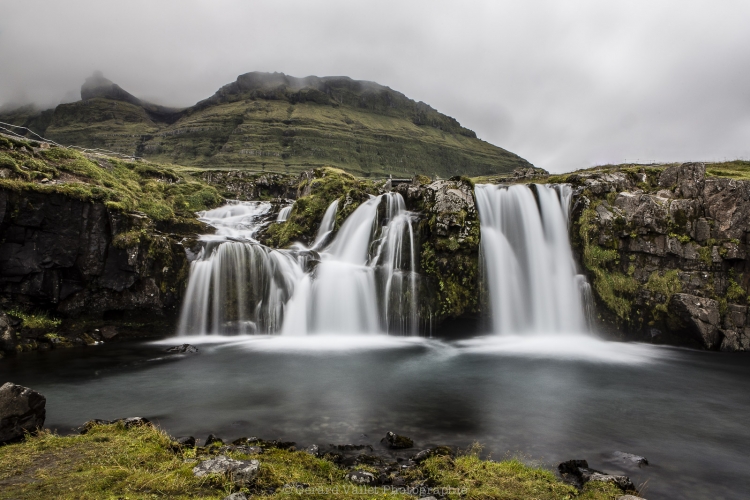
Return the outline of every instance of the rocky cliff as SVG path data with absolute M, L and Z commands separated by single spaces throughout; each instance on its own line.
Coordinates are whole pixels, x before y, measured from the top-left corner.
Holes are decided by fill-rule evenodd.
M 748 271 L 747 234 L 750 229 L 750 181 L 726 177 L 726 168 L 720 165 L 707 171 L 705 163 L 687 163 L 667 166 L 622 166 L 575 173 L 549 180 L 570 182 L 576 187 L 572 217 L 572 237 L 581 265 L 594 287 L 600 326 L 604 331 L 622 338 L 732 351 L 750 349 L 750 326 L 747 303 L 747 293 L 750 277 Z

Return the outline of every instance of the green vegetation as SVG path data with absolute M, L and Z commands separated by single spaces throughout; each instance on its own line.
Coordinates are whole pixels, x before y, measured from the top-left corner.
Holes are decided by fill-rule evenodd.
M 157 428 L 149 426 L 127 428 L 120 424 L 94 425 L 85 435 L 60 436 L 44 431 L 21 442 L 0 447 L 0 499 L 43 498 L 92 500 L 125 498 L 135 500 L 160 498 L 179 499 L 219 499 L 239 489 L 226 476 L 212 475 L 201 478 L 194 477 L 191 470 L 199 461 L 211 458 L 216 450 L 176 447 L 169 436 Z M 562 483 L 549 471 L 525 465 L 517 460 L 492 462 L 479 459 L 477 447 L 468 454 L 456 457 L 434 456 L 406 474 L 407 478 L 439 487 L 467 488 L 463 498 L 474 499 L 614 499 L 621 494 L 612 484 L 587 485 L 582 492 Z M 300 497 L 297 491 L 282 489 L 287 484 L 307 484 L 306 498 L 349 498 L 353 484 L 345 480 L 346 471 L 328 460 L 297 451 L 267 448 L 261 455 L 251 455 L 229 452 L 225 455 L 238 459 L 259 459 L 261 466 L 254 483 L 241 489 L 248 493 L 270 499 Z M 356 496 L 365 499 L 412 499 L 409 495 L 381 491 Z M 339 495 L 309 493 L 317 488 L 339 489 Z
M 726 299 L 734 303 L 738 303 L 746 298 L 747 293 L 741 285 L 735 281 L 733 274 L 730 276 L 727 290 L 726 295 Z
M 339 199 L 335 228 L 339 227 L 343 222 L 360 204 L 368 199 L 368 194 L 376 194 L 376 188 L 372 182 L 359 180 L 342 170 L 330 167 L 314 169 L 312 178 L 303 180 L 299 186 L 300 191 L 306 194 L 295 201 L 288 219 L 284 223 L 273 224 L 266 230 L 264 242 L 270 246 L 278 248 L 285 248 L 298 241 L 305 243 L 310 243 L 315 235 L 325 212 L 329 205 L 335 200 Z
M 50 318 L 47 312 L 43 311 L 32 312 L 28 312 L 16 306 L 6 311 L 8 315 L 11 315 L 21 319 L 23 328 L 53 330 L 58 328 L 62 322 L 60 319 Z
M 739 179 L 750 180 L 750 161 L 738 160 L 715 163 L 706 163 L 706 172 L 708 176 L 725 177 Z
M 194 219 L 194 212 L 216 206 L 224 201 L 215 188 L 193 178 L 187 169 L 173 165 L 167 166 L 137 161 L 127 161 L 87 154 L 70 149 L 55 147 L 41 149 L 35 148 L 28 142 L 15 140 L 0 136 L 0 168 L 6 169 L 6 174 L 0 177 L 0 188 L 16 191 L 31 190 L 44 193 L 58 193 L 85 201 L 96 201 L 104 203 L 111 209 L 122 211 L 140 211 L 156 221 L 171 222 Z
M 583 211 L 578 221 L 578 234 L 582 245 L 584 266 L 594 275 L 593 287 L 602 301 L 615 313 L 620 320 L 629 321 L 633 302 L 628 298 L 638 290 L 639 284 L 635 278 L 617 271 L 611 264 L 618 264 L 620 256 L 617 250 L 604 248 L 593 242 L 592 238 L 596 235 L 597 229 L 593 222 L 596 218 L 596 203 L 592 203 L 592 206 Z
M 658 320 L 668 313 L 668 304 L 674 294 L 682 292 L 682 284 L 680 280 L 676 268 L 662 273 L 655 271 L 650 275 L 645 287 L 649 291 L 664 298 L 653 308 L 652 312 L 654 320 Z

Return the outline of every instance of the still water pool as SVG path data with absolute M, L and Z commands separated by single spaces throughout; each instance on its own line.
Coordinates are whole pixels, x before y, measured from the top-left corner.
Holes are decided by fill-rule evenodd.
M 499 336 L 457 341 L 363 335 L 355 337 L 206 337 L 186 339 L 201 349 L 197 355 L 168 355 L 163 350 L 177 341 L 119 343 L 78 350 L 32 353 L 0 362 L 0 377 L 38 390 L 47 397 L 47 426 L 64 433 L 92 418 L 148 417 L 174 435 L 192 435 L 204 439 L 211 432 L 225 439 L 247 436 L 295 441 L 300 445 L 338 443 L 376 444 L 388 430 L 412 437 L 419 448 L 434 444 L 448 444 L 465 448 L 477 441 L 496 459 L 511 455 L 551 468 L 562 460 L 585 458 L 592 468 L 629 475 L 647 498 L 749 498 L 750 484 L 750 359 L 742 353 L 714 353 L 645 345 L 604 342 L 584 337 L 525 337 Z M 612 458 L 614 450 L 646 456 L 651 465 L 639 469 Z

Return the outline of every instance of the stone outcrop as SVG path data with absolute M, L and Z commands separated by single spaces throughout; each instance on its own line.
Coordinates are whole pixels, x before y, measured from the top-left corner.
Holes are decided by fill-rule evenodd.
M 46 415 L 46 398 L 37 391 L 8 382 L 0 387 L 0 443 L 10 442 L 20 439 L 27 433 L 34 432 L 43 426 Z
M 192 473 L 197 477 L 203 477 L 212 474 L 219 474 L 228 476 L 235 484 L 242 485 L 250 484 L 255 478 L 259 471 L 260 464 L 258 460 L 236 460 L 223 455 L 220 455 L 212 459 L 204 461 L 193 468 Z
M 49 328 L 23 328 L 11 324 L 13 317 L 8 317 L 9 306 L 30 311 L 46 311 L 61 318 L 87 317 L 102 320 L 118 319 L 128 314 L 136 315 L 141 319 L 156 318 L 175 313 L 189 268 L 182 236 L 160 232 L 152 220 L 140 213 L 124 213 L 108 209 L 104 204 L 81 201 L 59 193 L 0 190 L 0 310 L 5 303 L 5 314 L 0 313 L 0 341 L 6 353 L 42 343 L 54 346 L 57 336 L 50 337 Z M 103 339 L 101 331 L 90 331 L 81 343 L 92 343 Z M 105 333 L 118 336 L 118 330 L 110 328 Z M 9 332 L 12 328 L 22 336 L 19 340 Z
M 747 313 L 747 292 L 750 279 L 747 264 L 747 235 L 750 230 L 750 181 L 707 176 L 705 164 L 686 163 L 680 165 L 620 168 L 574 173 L 562 179 L 575 185 L 572 234 L 575 250 L 594 288 L 600 327 L 619 337 L 711 349 L 734 350 L 750 350 L 750 324 Z
M 427 298 L 420 307 L 424 308 L 423 317 L 431 316 L 440 321 L 458 318 L 469 322 L 479 311 L 479 241 L 480 229 L 472 182 L 468 179 L 459 177 L 431 182 L 427 179 L 417 176 L 411 184 L 400 184 L 394 189 L 404 196 L 407 208 L 419 214 L 421 218 L 419 226 L 421 274 L 428 279 L 419 296 Z

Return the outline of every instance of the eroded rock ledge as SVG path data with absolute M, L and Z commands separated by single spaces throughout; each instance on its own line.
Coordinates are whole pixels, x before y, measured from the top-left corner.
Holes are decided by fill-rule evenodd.
M 750 324 L 747 303 L 747 291 L 750 280 L 747 265 L 747 234 L 750 229 L 750 181 L 707 176 L 705 164 L 685 163 L 666 167 L 636 167 L 574 173 L 561 180 L 575 184 L 572 236 L 577 255 L 595 290 L 599 324 L 618 337 L 731 351 L 750 349 Z

